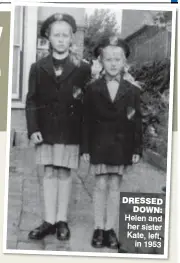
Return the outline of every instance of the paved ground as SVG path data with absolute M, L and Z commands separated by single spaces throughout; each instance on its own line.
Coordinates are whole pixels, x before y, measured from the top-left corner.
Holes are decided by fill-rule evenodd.
M 91 247 L 90 243 L 93 225 L 93 219 L 92 194 L 94 181 L 92 175 L 87 175 L 87 167 L 82 163 L 79 174 L 73 173 L 73 188 L 70 206 L 69 222 L 72 236 L 70 241 L 66 242 L 57 241 L 55 236 L 50 236 L 41 241 L 33 242 L 27 239 L 28 233 L 29 231 L 40 224 L 43 212 L 40 205 L 42 201 L 42 168 L 35 166 L 33 149 L 29 147 L 24 149 L 15 147 L 11 150 L 10 165 L 9 190 L 8 207 L 8 218 L 7 241 L 7 248 L 10 249 L 33 250 L 49 250 L 53 251 L 58 250 L 64 251 L 99 252 L 117 252 L 105 249 L 97 250 Z M 145 192 L 161 192 L 162 185 L 165 185 L 165 176 L 163 172 L 158 170 L 147 163 L 141 162 L 134 167 L 129 169 L 124 176 L 122 187 L 122 191 Z

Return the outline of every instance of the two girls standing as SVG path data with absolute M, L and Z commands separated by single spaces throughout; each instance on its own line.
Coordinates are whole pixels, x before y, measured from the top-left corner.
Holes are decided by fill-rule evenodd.
M 126 60 L 130 52 L 124 41 L 113 38 L 104 39 L 98 48 L 104 72 L 102 77 L 89 85 L 86 89 L 84 97 L 84 89 L 90 77 L 90 66 L 82 61 L 73 60 L 69 50 L 72 44 L 72 36 L 76 29 L 76 24 L 73 18 L 66 14 L 55 14 L 45 21 L 41 29 L 41 35 L 49 39 L 51 50 L 50 55 L 33 64 L 31 68 L 29 82 L 29 91 L 27 97 L 26 110 L 28 133 L 29 137 L 33 140 L 36 146 L 37 163 L 44 165 L 44 176 L 43 180 L 44 192 L 45 215 L 44 222 L 38 227 L 29 233 L 29 239 L 41 239 L 50 234 L 56 234 L 59 240 L 66 240 L 70 238 L 70 231 L 67 220 L 68 206 L 71 189 L 71 169 L 78 169 L 80 150 L 86 162 L 90 161 L 96 182 L 94 194 L 94 231 L 92 239 L 92 246 L 97 247 L 107 246 L 114 249 L 118 249 L 118 240 L 114 231 L 115 223 L 119 210 L 119 202 L 120 182 L 124 166 L 138 161 L 141 154 L 141 121 L 139 97 L 139 90 L 131 80 L 125 79 L 127 65 Z

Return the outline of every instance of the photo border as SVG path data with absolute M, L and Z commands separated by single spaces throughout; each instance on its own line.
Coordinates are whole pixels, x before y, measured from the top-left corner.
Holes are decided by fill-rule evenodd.
M 6 249 L 7 235 L 8 205 L 8 197 L 9 175 L 10 153 L 11 119 L 12 85 L 12 66 L 9 67 L 9 74 L 8 97 L 7 141 L 6 150 L 6 161 L 5 184 L 4 211 L 3 243 L 3 254 L 16 254 L 39 255 L 53 255 L 70 256 L 93 257 L 121 258 L 158 259 L 167 259 L 169 250 L 168 248 L 169 244 L 169 228 L 170 206 L 170 189 L 171 171 L 172 151 L 171 153 L 172 145 L 172 129 L 173 111 L 174 77 L 175 49 L 176 9 L 170 4 L 166 4 L 162 6 L 162 4 L 158 4 L 152 7 L 149 3 L 147 4 L 131 4 L 131 7 L 129 4 L 115 3 L 111 4 L 108 2 L 98 4 L 92 3 L 62 3 L 54 3 L 30 2 L 16 1 L 11 4 L 11 17 L 10 50 L 9 65 L 12 65 L 13 61 L 13 52 L 14 30 L 14 11 L 16 6 L 20 6 L 57 7 L 72 7 L 77 8 L 81 7 L 86 8 L 93 8 L 97 7 L 115 9 L 117 10 L 117 6 L 124 10 L 140 10 L 171 11 L 172 13 L 171 50 L 170 78 L 169 106 L 168 135 L 167 165 L 166 178 L 166 192 L 165 225 L 165 234 L 164 253 L 163 255 L 124 253 L 81 252 L 55 251 L 26 250 L 10 249 Z

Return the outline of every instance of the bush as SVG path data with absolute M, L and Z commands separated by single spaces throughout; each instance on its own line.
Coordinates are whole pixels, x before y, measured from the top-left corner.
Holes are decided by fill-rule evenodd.
M 131 73 L 135 78 L 135 79 L 143 83 L 142 89 L 141 100 L 141 107 L 143 119 L 143 126 L 144 148 L 148 148 L 160 154 L 162 157 L 167 158 L 167 150 L 168 128 L 168 122 L 169 100 L 169 91 L 170 69 L 170 60 L 166 59 L 162 61 L 158 61 L 151 63 L 144 64 L 141 68 L 133 67 L 132 66 Z

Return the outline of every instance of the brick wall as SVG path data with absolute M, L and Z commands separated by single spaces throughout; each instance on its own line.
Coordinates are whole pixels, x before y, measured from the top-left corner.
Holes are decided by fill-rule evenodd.
M 125 38 L 140 29 L 143 25 L 152 23 L 152 17 L 151 13 L 147 10 L 123 10 L 122 15 L 122 25 L 121 38 Z
M 147 62 L 152 62 L 157 60 L 161 60 L 166 58 L 170 58 L 171 48 L 171 35 L 168 31 L 161 29 L 156 30 L 156 28 L 153 29 L 152 27 L 146 27 L 144 31 L 128 40 L 129 45 L 131 49 L 131 54 L 129 60 L 130 63 L 140 65 Z

